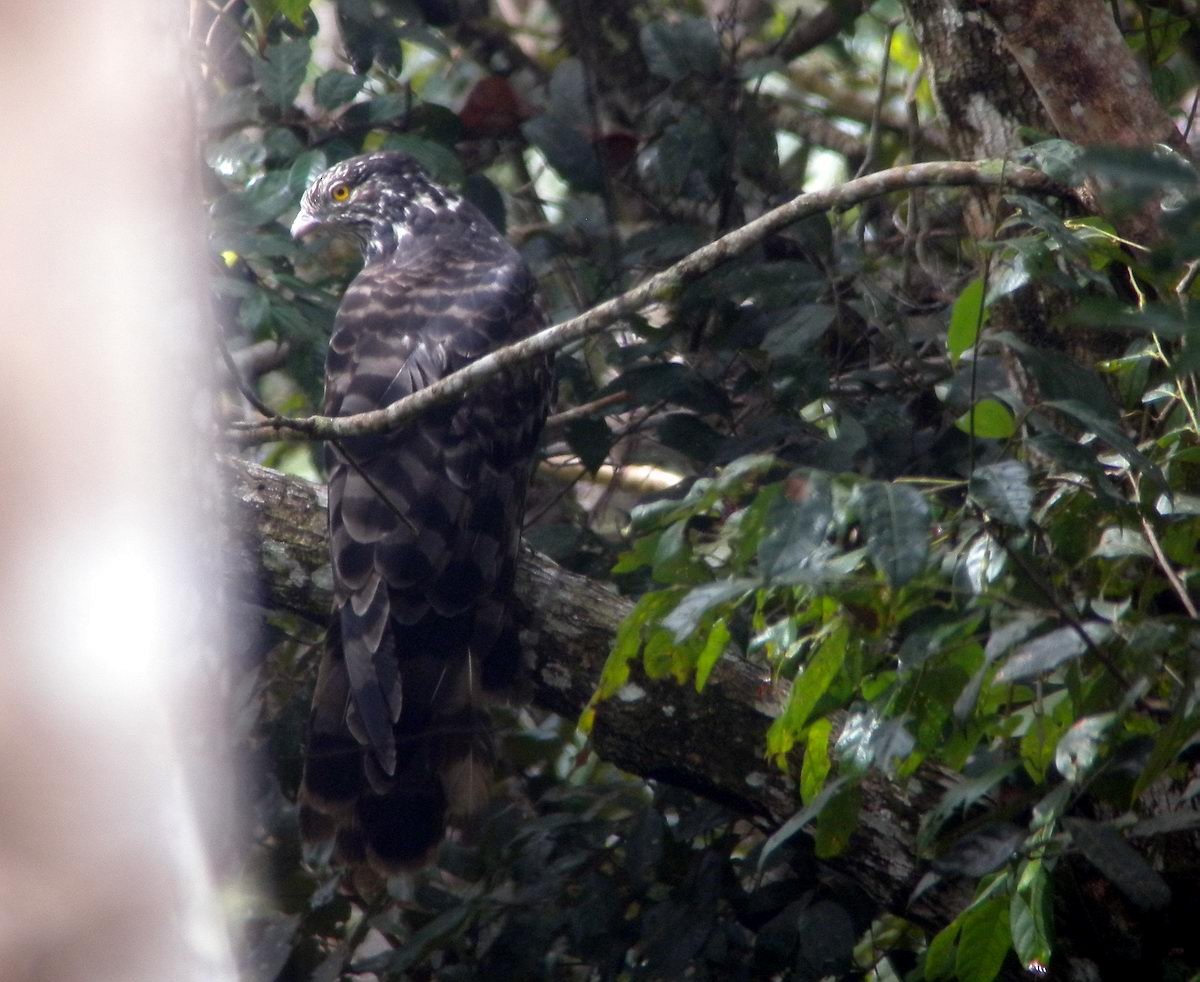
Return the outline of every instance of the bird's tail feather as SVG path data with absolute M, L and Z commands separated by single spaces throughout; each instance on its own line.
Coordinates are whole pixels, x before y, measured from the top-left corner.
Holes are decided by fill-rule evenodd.
M 385 875 L 426 866 L 434 858 L 449 819 L 460 823 L 486 806 L 492 780 L 494 749 L 490 718 L 482 703 L 480 665 L 468 650 L 449 656 L 416 656 L 399 659 L 405 706 L 395 728 L 397 765 L 394 775 L 385 774 L 368 746 L 355 737 L 347 721 L 351 687 L 337 638 L 331 638 L 324 653 L 312 711 L 301 794 L 301 832 L 306 844 L 306 859 L 318 862 L 332 858 L 350 865 L 366 864 Z

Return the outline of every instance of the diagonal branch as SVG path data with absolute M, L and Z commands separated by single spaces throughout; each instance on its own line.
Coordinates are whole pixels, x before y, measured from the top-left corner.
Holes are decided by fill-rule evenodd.
M 311 416 L 299 418 L 275 417 L 259 423 L 235 424 L 230 435 L 234 444 L 247 445 L 285 438 L 329 439 L 359 436 L 397 429 L 434 405 L 460 398 L 492 376 L 605 329 L 652 302 L 668 301 L 686 284 L 763 241 L 768 236 L 804 218 L 833 209 L 845 209 L 877 196 L 927 186 L 1003 186 L 1064 197 L 1072 193 L 1040 172 L 995 161 L 970 162 L 944 161 L 914 164 L 881 171 L 826 190 L 802 194 L 694 252 L 630 290 L 579 315 L 490 354 L 439 381 L 380 410 L 344 417 Z

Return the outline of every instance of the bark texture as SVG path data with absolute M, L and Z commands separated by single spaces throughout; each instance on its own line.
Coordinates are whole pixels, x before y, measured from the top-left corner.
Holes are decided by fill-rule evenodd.
M 1147 74 L 1122 36 L 1106 0 L 1033 0 L 979 0 L 978 6 L 989 14 L 1009 55 L 1022 72 L 1060 136 L 1083 145 L 1114 144 L 1140 147 L 1152 142 L 1169 143 L 1186 152 L 1186 146 L 1170 118 L 1152 92 Z

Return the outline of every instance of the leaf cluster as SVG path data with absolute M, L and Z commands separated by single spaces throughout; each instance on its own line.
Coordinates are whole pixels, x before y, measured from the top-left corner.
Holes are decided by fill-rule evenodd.
M 505 736 L 508 796 L 468 835 L 447 844 L 439 869 L 351 904 L 333 873 L 306 870 L 296 847 L 294 792 L 313 661 L 304 625 L 275 625 L 247 682 L 241 736 L 262 777 L 247 793 L 257 830 L 246 878 L 266 885 L 245 911 L 247 978 L 338 978 L 358 969 L 390 978 L 815 978 L 835 976 L 990 979 L 1012 957 L 1029 966 L 1056 958 L 1056 916 L 1076 883 L 1118 898 L 1123 916 L 1167 916 L 1189 893 L 1162 843 L 1191 833 L 1198 783 L 1187 779 L 1200 729 L 1195 588 L 1200 576 L 1200 454 L 1195 275 L 1184 275 L 1200 241 L 1200 199 L 1191 167 L 1165 152 L 1087 151 L 1053 140 L 1031 146 L 1020 159 L 1064 182 L 1099 181 L 1104 219 L 1009 193 L 989 243 L 966 241 L 956 192 L 918 192 L 803 221 L 557 359 L 561 410 L 597 406 L 551 432 L 527 537 L 560 562 L 605 578 L 637 601 L 615 644 L 596 699 L 619 698 L 633 668 L 703 690 L 723 657 L 761 665 L 783 703 L 762 752 L 797 781 L 797 814 L 772 831 L 663 784 L 629 779 L 589 758 L 571 721 L 514 713 Z M 830 173 L 812 121 L 839 121 L 843 177 L 872 151 L 876 166 L 916 158 L 919 148 L 852 107 L 874 98 L 883 38 L 906 72 L 913 42 L 865 18 L 807 57 L 836 79 L 835 91 L 814 95 L 775 54 L 793 23 L 782 11 L 748 24 L 706 20 L 661 3 L 597 5 L 596 23 L 578 23 L 580 4 L 552 3 L 520 29 L 469 15 L 466 3 L 334 0 L 335 44 L 303 0 L 227 5 L 202 26 L 202 121 L 214 307 L 228 348 L 285 341 L 287 360 L 248 380 L 274 410 L 302 414 L 319 405 L 321 365 L 333 312 L 355 260 L 333 246 L 292 243 L 286 227 L 310 178 L 337 159 L 381 147 L 402 149 L 478 204 L 524 251 L 554 319 L 581 312 Z M 905 782 L 930 764 L 959 777 L 917 830 L 928 875 L 913 898 L 966 878 L 977 898 L 947 929 L 931 937 L 883 913 L 825 867 L 852 847 L 867 775 Z M 1157 11 L 1142 39 L 1164 85 L 1185 29 L 1178 17 Z M 1152 246 L 1122 241 L 1113 222 L 1153 200 L 1164 208 L 1164 238 Z M 307 444 L 278 443 L 259 451 L 263 461 L 311 476 L 320 472 Z M 1195 939 L 1173 933 L 1174 953 L 1126 951 L 1123 964 L 1168 968 L 1195 956 Z

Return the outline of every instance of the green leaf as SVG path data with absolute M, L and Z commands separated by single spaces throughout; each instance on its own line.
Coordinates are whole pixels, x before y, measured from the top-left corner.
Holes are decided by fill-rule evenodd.
M 265 30 L 277 14 L 283 14 L 297 27 L 304 28 L 304 15 L 313 0 L 249 0 L 249 4 L 257 19 L 260 30 Z
M 794 680 L 785 709 L 772 723 L 768 730 L 767 739 L 768 754 L 781 761 L 794 746 L 795 740 L 845 661 L 849 631 L 845 622 L 839 622 L 835 628 L 828 632 Z
M 1005 958 L 1011 946 L 1009 918 L 1009 904 L 1002 898 L 996 897 L 974 907 L 963 915 L 961 932 L 955 960 L 955 974 L 959 982 L 993 982 L 998 977 Z
M 661 400 L 689 407 L 703 413 L 726 413 L 730 406 L 722 390 L 687 366 L 676 363 L 652 363 L 635 365 L 625 370 L 600 391 L 601 396 L 621 391 L 628 392 L 634 400 L 644 405 Z
M 1094 370 L 1079 364 L 1063 353 L 1035 347 L 1007 332 L 996 333 L 993 338 L 1019 354 L 1021 363 L 1035 379 L 1040 396 L 1046 400 L 1075 400 L 1086 405 L 1096 415 L 1115 423 L 1119 414 L 1106 383 Z
M 721 450 L 726 438 L 694 414 L 685 412 L 676 412 L 663 415 L 655 422 L 655 430 L 658 440 L 671 449 L 686 455 L 701 464 L 705 464 L 713 460 Z
M 1116 424 L 1100 416 L 1089 406 L 1077 400 L 1068 399 L 1046 402 L 1047 406 L 1070 416 L 1134 464 L 1163 491 L 1167 490 L 1167 484 L 1161 471 L 1156 465 L 1137 449 L 1131 440 L 1122 433 Z
M 1017 647 L 996 674 L 995 679 L 997 683 L 1018 682 L 1052 670 L 1065 662 L 1079 657 L 1087 650 L 1088 644 L 1074 627 L 1066 626 L 1047 633 Z M 1091 622 L 1083 625 L 1083 631 L 1093 644 L 1105 640 L 1111 632 L 1107 626 L 1099 622 Z
M 547 113 L 529 120 L 520 127 L 525 138 L 540 150 L 551 167 L 569 184 L 578 191 L 597 192 L 603 188 L 603 174 L 599 160 L 592 145 L 574 124 Z
M 995 399 L 987 398 L 981 400 L 956 421 L 955 425 L 961 430 L 969 434 L 973 432 L 976 437 L 990 439 L 1006 439 L 1014 435 L 1016 431 L 1015 418 L 1007 406 Z
M 628 682 L 631 661 L 641 652 L 644 626 L 658 618 L 674 599 L 671 591 L 645 594 L 622 623 L 617 632 L 612 649 L 603 668 L 594 699 L 610 698 Z
M 1029 468 L 1017 460 L 1005 460 L 976 468 L 969 481 L 969 494 L 991 517 L 1005 524 L 1018 528 L 1024 528 L 1030 519 L 1033 500 L 1033 492 L 1029 482 Z
M 299 196 L 328 165 L 328 161 L 325 152 L 318 150 L 309 150 L 298 155 L 293 162 L 288 172 L 288 183 L 290 188 L 295 195 Z
M 955 955 L 962 926 L 962 919 L 961 915 L 937 934 L 929 944 L 926 951 L 923 966 L 923 978 L 929 982 L 952 979 L 955 969 Z
M 957 813 L 966 814 L 971 807 L 992 792 L 994 788 L 1009 777 L 1019 766 L 1016 761 L 1008 760 L 998 763 L 981 774 L 971 777 L 962 777 L 953 785 L 945 791 L 936 806 L 924 816 L 918 840 L 919 848 L 927 849 L 933 844 L 941 827 Z
M 1190 714 L 1185 713 L 1182 708 L 1177 708 L 1169 721 L 1162 728 L 1156 737 L 1154 746 L 1146 763 L 1136 781 L 1130 799 L 1135 802 L 1145 791 L 1173 762 L 1185 746 L 1189 745 L 1200 730 L 1200 715 L 1194 712 Z
M 758 546 L 758 564 L 764 577 L 785 583 L 810 582 L 818 576 L 829 553 L 826 538 L 833 521 L 832 481 L 821 471 L 811 471 L 806 473 L 798 472 L 789 477 L 784 493 L 773 500 L 768 509 L 765 524 L 769 531 Z
M 963 353 L 973 348 L 977 342 L 979 332 L 986 321 L 986 310 L 984 305 L 983 282 L 981 278 L 975 278 L 968 283 L 953 304 L 947 336 L 947 345 L 952 361 L 956 363 Z
M 312 0 L 278 0 L 278 10 L 296 26 L 302 28 L 304 27 L 304 15 L 311 5 Z
M 308 40 L 291 40 L 272 45 L 266 49 L 265 57 L 254 59 L 254 73 L 264 97 L 282 111 L 291 107 L 304 81 L 310 58 L 310 49 Z
M 1166 148 L 1129 148 L 1112 146 L 1088 148 L 1076 161 L 1077 174 L 1104 178 L 1147 196 L 1160 194 L 1165 187 L 1195 188 L 1197 181 L 1196 169 L 1181 155 Z
M 850 844 L 851 837 L 858 825 L 858 817 L 862 802 L 861 786 L 856 782 L 843 787 L 831 799 L 818 816 L 814 839 L 814 853 L 820 859 L 829 859 L 842 854 Z
M 656 582 L 664 584 L 682 584 L 708 580 L 708 573 L 694 562 L 687 536 L 688 519 L 684 518 L 675 522 L 659 536 L 653 562 L 652 575 Z
M 920 572 L 926 561 L 929 545 L 929 509 L 923 495 L 907 485 L 870 482 L 856 488 L 856 503 L 868 552 L 876 565 L 884 574 L 893 587 L 901 586 Z
M 324 109 L 331 110 L 350 102 L 359 94 L 366 82 L 366 76 L 334 70 L 321 75 L 315 83 L 314 94 L 316 102 Z
M 759 580 L 740 578 L 709 583 L 695 587 L 685 594 L 676 607 L 662 622 L 662 627 L 671 632 L 677 641 L 682 642 L 696 630 L 703 618 L 712 608 L 745 595 L 759 585 Z
M 674 82 L 693 74 L 703 78 L 714 78 L 719 72 L 721 55 L 719 42 L 710 22 L 705 18 L 683 16 L 673 23 L 655 22 L 642 27 L 638 38 L 648 66 L 653 73 Z
M 976 828 L 957 839 L 949 850 L 935 860 L 932 867 L 940 875 L 952 874 L 976 879 L 994 871 L 1009 861 L 1020 846 L 1025 836 L 1024 830 L 1008 822 L 992 821 Z
M 259 289 L 251 289 L 239 306 L 237 319 L 240 326 L 248 332 L 252 334 L 260 328 L 269 315 L 270 311 L 270 301 L 267 293 Z
M 807 730 L 800 784 L 801 800 L 807 804 L 814 800 L 823 788 L 831 767 L 829 749 L 832 725 L 828 718 L 820 718 L 812 723 Z
M 1020 742 L 1021 758 L 1027 772 L 1037 783 L 1043 781 L 1050 765 L 1054 760 L 1060 740 L 1073 722 L 1070 700 L 1065 699 L 1057 703 L 1052 711 L 1036 712 Z
M 414 158 L 429 174 L 433 179 L 441 183 L 455 186 L 461 185 L 465 177 L 464 168 L 456 153 L 451 149 L 440 143 L 409 134 L 390 134 L 383 142 L 382 149 L 398 150 Z
M 1044 965 L 1049 963 L 1052 952 L 1052 911 L 1050 897 L 1049 878 L 1042 861 L 1036 860 L 1027 863 L 1022 871 L 1018 881 L 1018 889 L 1012 893 L 1010 904 L 1010 924 L 1013 947 L 1023 967 L 1036 963 Z
M 820 303 L 802 304 L 794 310 L 788 311 L 770 327 L 760 346 L 774 359 L 800 359 L 810 357 L 814 352 L 814 346 L 834 322 L 836 312 L 832 305 Z
M 1059 741 L 1055 755 L 1055 767 L 1068 782 L 1078 783 L 1084 778 L 1099 756 L 1103 745 L 1104 736 L 1116 718 L 1116 713 L 1108 712 L 1082 718 L 1074 723 Z
M 266 150 L 259 139 L 252 137 L 243 131 L 238 131 L 227 138 L 218 142 L 208 144 L 205 149 L 205 162 L 222 177 L 231 182 L 244 185 L 250 181 L 262 166 L 266 158 Z
M 724 154 L 719 134 L 713 120 L 698 111 L 685 110 L 677 121 L 670 124 L 650 147 L 642 159 L 651 176 L 668 192 L 674 194 L 682 191 L 690 175 L 695 173 L 706 178 L 714 176 L 714 169 L 719 166 Z M 701 283 L 690 287 L 691 292 L 703 288 Z
M 695 679 L 695 687 L 697 692 L 702 692 L 716 663 L 727 647 L 730 639 L 730 632 L 724 618 L 719 618 L 714 624 L 704 645 L 697 659 Z
M 1153 869 L 1142 855 L 1125 841 L 1118 832 L 1109 825 L 1075 817 L 1068 817 L 1063 820 L 1074 844 L 1093 865 L 1136 905 L 1147 910 L 1155 910 L 1168 906 L 1171 900 L 1171 889 L 1162 876 Z
M 760 871 L 766 868 L 769 857 L 814 819 L 819 816 L 829 802 L 843 787 L 847 782 L 848 778 L 842 777 L 837 779 L 826 786 L 813 801 L 797 812 L 790 818 L 765 842 L 759 855 L 758 866 Z
M 555 68 L 549 82 L 549 112 L 563 123 L 573 124 L 579 120 L 588 118 L 589 106 L 586 75 L 583 64 L 578 58 L 570 57 L 560 62 Z

